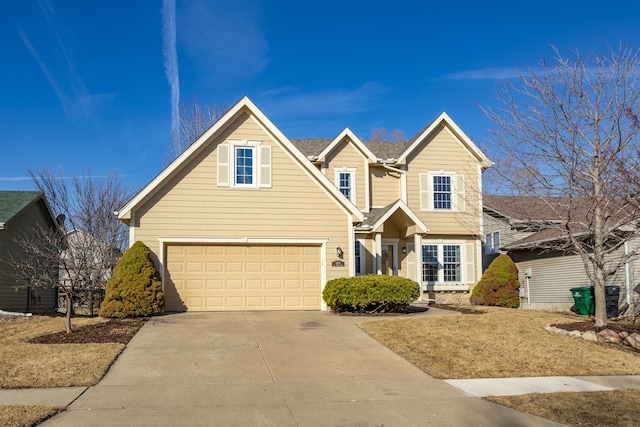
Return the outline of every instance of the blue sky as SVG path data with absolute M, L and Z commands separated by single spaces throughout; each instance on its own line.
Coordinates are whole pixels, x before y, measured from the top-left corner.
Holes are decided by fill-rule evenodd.
M 290 138 L 318 137 L 333 138 L 346 126 L 367 140 L 373 128 L 402 129 L 409 138 L 444 110 L 491 156 L 491 147 L 485 145 L 489 123 L 478 106 L 494 106 L 497 89 L 508 79 L 551 56 L 550 42 L 567 55 L 572 50 L 604 52 L 607 43 L 616 46 L 621 39 L 634 49 L 640 48 L 640 2 L 622 0 L 603 8 L 603 2 L 583 1 L 490 2 L 374 1 L 185 1 L 155 0 L 94 2 L 75 0 L 28 0 L 4 3 L 0 20 L 0 148 L 0 189 L 34 189 L 25 172 L 43 167 L 63 168 L 66 175 L 78 175 L 84 168 L 97 177 L 115 169 L 132 187 L 141 188 L 165 167 L 177 105 L 198 98 L 201 104 L 232 105 L 245 94 Z

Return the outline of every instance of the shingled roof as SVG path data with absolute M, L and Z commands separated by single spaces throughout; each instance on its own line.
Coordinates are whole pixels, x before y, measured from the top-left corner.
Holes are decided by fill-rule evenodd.
M 397 159 L 409 146 L 409 144 L 405 142 L 390 142 L 368 141 L 363 141 L 364 145 L 378 158 L 383 160 L 392 159 Z M 322 152 L 331 142 L 331 139 L 308 138 L 306 139 L 291 139 L 290 141 L 306 156 L 316 156 Z
M 501 216 L 508 220 L 512 226 L 525 226 L 537 231 L 526 237 L 506 245 L 504 247 L 509 250 L 540 247 L 546 242 L 555 242 L 568 238 L 563 219 L 568 217 L 567 212 L 571 208 L 571 221 L 569 225 L 572 231 L 578 235 L 587 233 L 588 204 L 586 199 L 573 199 L 573 204 L 569 198 L 560 197 L 543 199 L 538 197 L 528 196 L 513 196 L 483 195 L 483 205 L 485 212 L 493 216 Z
M 546 201 L 536 197 L 526 196 L 483 195 L 483 207 L 497 214 L 516 221 L 549 221 L 558 220 L 559 217 L 555 210 L 553 204 L 560 209 L 562 204 L 566 204 L 565 200 L 561 198 L 553 199 Z
M 43 196 L 43 193 L 39 191 L 0 191 L 0 226 L 2 226 L 28 207 L 34 203 Z

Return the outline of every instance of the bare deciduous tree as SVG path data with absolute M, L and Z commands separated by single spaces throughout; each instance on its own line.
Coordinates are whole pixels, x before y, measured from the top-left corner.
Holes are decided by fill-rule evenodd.
M 173 145 L 168 155 L 167 163 L 169 163 L 179 156 L 184 151 L 220 118 L 229 108 L 219 105 L 202 106 L 196 97 L 194 98 L 188 106 L 181 105 L 179 113 L 179 124 L 177 134 L 173 135 Z
M 407 141 L 404 131 L 400 129 L 394 129 L 389 132 L 386 128 L 374 128 L 371 133 L 370 141 L 377 142 L 402 142 Z
M 622 44 L 617 50 L 611 49 L 604 55 L 591 54 L 585 57 L 575 50 L 571 58 L 564 58 L 554 46 L 554 63 L 542 62 L 537 69 L 532 68 L 515 83 L 507 84 L 499 94 L 500 108 L 484 110 L 494 124 L 491 141 L 503 153 L 508 153 L 508 157 L 498 170 L 511 194 L 534 196 L 554 212 L 555 218 L 544 227 L 556 229 L 558 238 L 543 244 L 545 249 L 565 251 L 580 254 L 587 275 L 594 285 L 596 305 L 595 322 L 598 327 L 607 324 L 605 288 L 608 279 L 638 253 L 631 251 L 622 256 L 613 256 L 625 242 L 639 237 L 640 147 L 638 117 L 640 106 L 640 64 L 637 52 Z
M 55 173 L 48 168 L 43 168 L 36 172 L 28 171 L 35 184 L 43 192 L 52 209 L 60 220 L 60 228 L 38 228 L 31 233 L 20 236 L 17 242 L 23 254 L 10 260 L 15 269 L 18 283 L 33 287 L 47 287 L 58 286 L 65 299 L 67 318 L 67 333 L 72 331 L 70 318 L 73 308 L 73 300 L 81 295 L 88 300 L 89 311 L 92 315 L 94 291 L 103 289 L 121 253 L 128 244 L 128 230 L 125 224 L 118 220 L 113 213 L 127 202 L 133 192 L 124 186 L 119 177 L 112 173 L 104 177 L 93 177 L 89 171 L 68 180 L 60 169 Z

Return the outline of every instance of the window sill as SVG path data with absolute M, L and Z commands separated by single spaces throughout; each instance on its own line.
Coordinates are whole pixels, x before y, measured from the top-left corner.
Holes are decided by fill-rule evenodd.
M 469 285 L 463 284 L 426 284 L 422 283 L 423 290 L 430 291 L 469 291 Z

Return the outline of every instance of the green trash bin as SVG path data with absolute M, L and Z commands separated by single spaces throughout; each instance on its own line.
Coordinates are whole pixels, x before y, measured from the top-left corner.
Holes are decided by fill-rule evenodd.
M 583 287 L 570 288 L 570 290 L 574 299 L 576 309 L 579 314 L 584 315 L 591 315 L 595 314 L 595 305 L 594 290 L 593 286 L 587 286 Z

